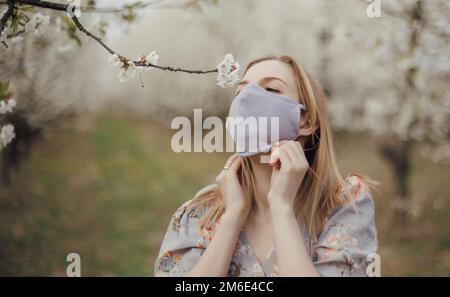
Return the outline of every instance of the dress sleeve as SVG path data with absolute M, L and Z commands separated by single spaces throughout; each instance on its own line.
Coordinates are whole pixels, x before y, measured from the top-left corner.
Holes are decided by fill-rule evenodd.
M 175 211 L 170 221 L 163 239 L 158 255 L 154 264 L 154 276 L 182 276 L 193 268 L 205 250 L 205 241 L 198 225 L 198 221 L 201 216 L 198 212 L 187 211 L 186 207 L 192 199 L 186 202 Z
M 374 205 L 372 197 L 368 187 L 358 176 L 352 176 L 349 181 L 351 186 L 352 196 L 351 201 L 346 201 L 343 206 L 334 212 L 329 218 L 322 233 L 318 239 L 317 243 L 313 252 L 313 261 L 316 268 L 321 276 L 366 276 L 368 256 L 373 253 L 377 252 L 378 248 L 377 233 L 374 220 Z

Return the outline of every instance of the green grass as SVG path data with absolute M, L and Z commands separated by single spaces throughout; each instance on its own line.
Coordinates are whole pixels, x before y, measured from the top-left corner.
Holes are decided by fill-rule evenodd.
M 51 138 L 39 140 L 34 146 L 30 155 L 14 173 L 11 187 L 0 187 L 0 275 L 65 275 L 66 255 L 74 251 L 81 255 L 82 275 L 115 275 L 120 276 L 153 275 L 153 264 L 170 217 L 178 206 L 202 187 L 212 182 L 226 160 L 227 154 L 211 154 L 201 153 L 175 154 L 170 149 L 171 131 L 149 120 L 136 120 L 113 114 L 104 114 L 74 119 L 67 128 L 54 133 Z M 338 159 L 343 172 L 356 171 L 365 173 L 382 182 L 381 193 L 374 193 L 377 209 L 377 223 L 380 241 L 383 275 L 450 275 L 450 235 L 448 231 L 450 212 L 448 176 L 450 172 L 449 167 L 430 163 L 414 154 L 412 183 L 415 202 L 419 201 L 423 208 L 423 214 L 409 223 L 407 227 L 392 226 L 389 205 L 393 189 L 389 168 L 376 154 L 373 145 L 357 137 L 339 136 L 336 140 Z M 432 208 L 433 202 L 438 196 L 444 201 L 439 209 Z

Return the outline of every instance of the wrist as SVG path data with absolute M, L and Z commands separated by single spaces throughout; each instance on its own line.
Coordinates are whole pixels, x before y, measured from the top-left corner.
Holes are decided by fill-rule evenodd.
M 287 202 L 272 200 L 272 201 L 269 205 L 270 210 L 273 215 L 286 215 L 293 214 L 294 212 L 293 206 Z
M 220 220 L 220 223 L 226 224 L 231 226 L 229 227 L 232 227 L 241 228 L 245 222 L 243 222 L 243 220 L 244 216 L 240 213 L 242 212 L 232 211 L 225 211 Z

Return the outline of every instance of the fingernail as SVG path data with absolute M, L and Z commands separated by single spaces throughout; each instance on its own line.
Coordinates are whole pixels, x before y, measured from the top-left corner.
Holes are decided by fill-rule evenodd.
M 277 161 L 278 157 L 278 149 L 276 146 L 274 149 L 273 147 L 271 154 L 270 153 L 270 158 L 269 163 L 272 164 Z

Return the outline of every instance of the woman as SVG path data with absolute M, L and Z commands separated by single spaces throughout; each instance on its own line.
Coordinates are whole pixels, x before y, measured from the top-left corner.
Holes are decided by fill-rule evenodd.
M 293 140 L 283 140 L 274 144 L 270 152 L 242 157 L 238 154 L 232 155 L 216 179 L 216 183 L 201 190 L 191 199 L 178 208 L 171 220 L 155 263 L 155 276 L 366 276 L 367 256 L 377 251 L 377 240 L 374 219 L 374 207 L 369 188 L 374 182 L 360 175 L 350 174 L 344 179 L 339 172 L 335 158 L 330 127 L 326 112 L 324 95 L 320 86 L 289 56 L 268 56 L 251 61 L 244 71 L 243 78 L 236 88 L 237 93 L 252 85 L 278 96 L 287 98 L 306 107 L 299 118 L 298 137 Z M 270 156 L 270 162 L 261 162 L 261 154 Z

